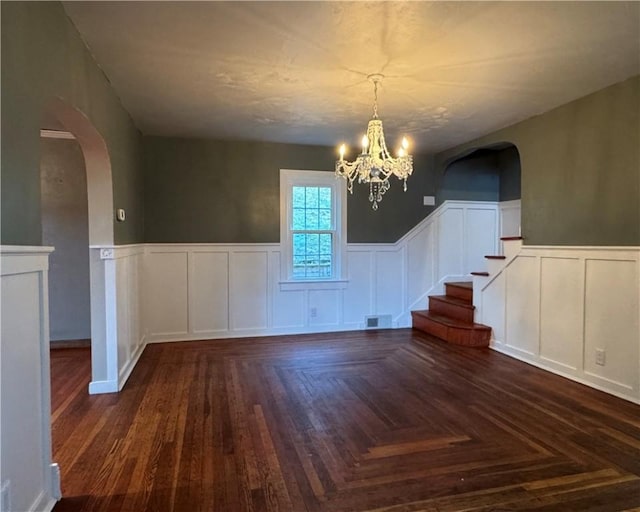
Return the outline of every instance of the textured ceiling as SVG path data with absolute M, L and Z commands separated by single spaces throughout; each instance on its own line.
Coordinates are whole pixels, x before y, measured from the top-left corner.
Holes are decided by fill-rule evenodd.
M 357 144 L 370 117 L 373 91 L 365 76 L 374 72 L 386 75 L 379 94 L 379 113 L 385 124 L 386 138 L 392 147 L 403 132 L 415 140 L 415 151 L 441 150 L 545 111 L 640 73 L 640 2 L 83 2 L 67 2 L 63 5 L 139 128 L 146 134 L 191 137 L 260 140 L 333 145 L 341 141 Z

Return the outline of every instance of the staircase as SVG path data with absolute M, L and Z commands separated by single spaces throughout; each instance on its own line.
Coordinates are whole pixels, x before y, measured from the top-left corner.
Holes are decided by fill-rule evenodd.
M 473 286 L 472 282 L 453 282 L 445 284 L 446 295 L 429 296 L 429 310 L 412 311 L 412 327 L 454 344 L 476 347 L 488 347 L 491 336 L 491 327 L 474 323 Z

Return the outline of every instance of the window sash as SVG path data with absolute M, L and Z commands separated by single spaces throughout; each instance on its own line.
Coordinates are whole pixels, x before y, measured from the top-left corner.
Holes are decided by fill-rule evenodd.
M 293 282 L 303 283 L 307 281 L 333 281 L 345 279 L 346 239 L 346 187 L 342 187 L 342 180 L 336 181 L 333 173 L 321 171 L 305 171 L 281 170 L 280 190 L 281 208 L 281 240 L 282 248 L 281 269 L 282 283 Z M 303 211 L 317 211 L 319 220 L 322 210 L 328 210 L 322 207 L 314 201 L 309 208 L 303 207 L 299 196 L 294 205 L 294 187 L 309 187 L 325 189 L 324 196 L 327 200 L 326 189 L 330 190 L 331 198 L 331 229 L 326 229 L 326 212 L 323 212 L 325 223 L 323 229 L 293 229 L 294 209 L 299 209 Z M 331 264 L 331 274 L 313 271 L 311 275 L 302 275 L 300 267 L 294 268 L 294 263 L 299 262 L 301 256 L 309 255 L 315 258 L 319 257 L 322 248 L 318 248 L 314 254 L 301 254 L 298 244 L 298 253 L 295 254 L 294 235 L 326 234 L 331 236 L 331 253 L 325 252 L 321 253 Z M 297 227 L 301 226 L 302 215 L 297 211 Z M 305 227 L 307 217 L 304 213 Z M 315 218 L 311 226 L 315 227 Z

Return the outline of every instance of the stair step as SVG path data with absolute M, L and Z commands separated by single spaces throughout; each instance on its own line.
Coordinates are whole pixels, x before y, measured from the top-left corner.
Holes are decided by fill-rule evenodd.
M 412 311 L 412 326 L 416 329 L 454 344 L 476 347 L 488 347 L 491 335 L 491 328 L 485 325 L 468 322 L 464 322 L 442 315 L 433 312 L 429 310 L 423 310 L 419 311 Z
M 445 284 L 445 288 L 447 296 L 455 297 L 466 300 L 471 304 L 473 300 L 473 282 L 449 282 Z
M 499 239 L 502 241 L 508 241 L 523 240 L 523 237 L 521 236 L 506 236 Z
M 484 271 L 479 271 L 481 272 L 470 272 L 471 275 L 476 276 L 481 276 L 486 277 L 490 275 L 488 272 Z
M 506 259 L 506 256 L 502 255 L 486 255 L 485 258 L 488 259 L 498 260 L 502 260 Z
M 474 317 L 474 312 L 475 308 L 469 300 L 462 299 L 446 295 L 441 295 L 439 296 L 429 296 L 429 309 L 434 313 L 449 317 L 464 322 L 473 323 Z

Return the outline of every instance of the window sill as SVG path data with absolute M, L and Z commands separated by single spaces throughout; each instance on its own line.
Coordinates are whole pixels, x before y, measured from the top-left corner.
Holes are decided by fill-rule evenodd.
M 325 279 L 321 280 L 288 280 L 279 282 L 280 287 L 280 291 L 320 290 L 341 290 L 346 289 L 348 282 L 346 279 Z

